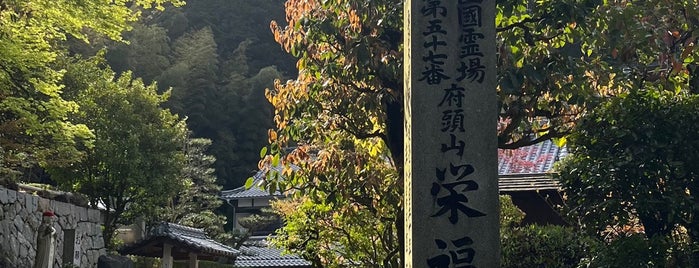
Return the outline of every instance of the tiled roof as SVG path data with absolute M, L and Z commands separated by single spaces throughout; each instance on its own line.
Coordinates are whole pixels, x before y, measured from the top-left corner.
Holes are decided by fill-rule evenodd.
M 253 245 L 247 244 L 240 247 L 241 255 L 237 257 L 234 265 L 237 267 L 263 268 L 284 267 L 310 267 L 311 263 L 293 254 L 283 254 L 281 250 L 267 246 L 262 240 L 262 244 L 258 243 Z
M 499 175 L 499 193 L 506 193 L 526 191 L 562 190 L 560 184 L 548 174 L 515 174 Z
M 512 150 L 499 150 L 498 160 L 499 187 L 501 192 L 527 191 L 536 190 L 547 190 L 560 189 L 560 185 L 551 176 L 547 174 L 552 168 L 554 163 L 568 154 L 566 147 L 557 147 L 552 140 L 547 140 L 536 144 Z M 249 189 L 245 189 L 245 187 L 240 187 L 230 190 L 222 191 L 221 198 L 227 200 L 233 200 L 258 197 L 283 196 L 278 191 L 271 195 L 259 186 L 262 182 L 266 174 L 260 171 L 255 174 L 253 186 Z M 281 167 L 277 166 L 274 170 L 281 172 Z
M 253 198 L 260 197 L 268 197 L 273 196 L 278 197 L 283 196 L 281 192 L 277 191 L 276 190 L 272 196 L 271 194 L 260 186 L 266 177 L 267 174 L 262 170 L 259 170 L 253 177 L 253 182 L 252 186 L 248 190 L 243 186 L 230 190 L 225 190 L 221 192 L 221 198 L 225 200 L 233 200 Z M 278 172 L 281 174 L 282 170 L 282 166 L 276 166 L 269 169 Z M 292 169 L 299 169 L 295 166 L 292 166 Z
M 556 146 L 553 141 L 548 140 L 537 144 L 512 150 L 500 150 L 498 170 L 499 176 L 499 191 L 502 193 L 528 191 L 558 190 L 562 189 L 560 185 L 549 173 L 554 163 L 567 155 L 567 148 Z
M 239 251 L 233 248 L 213 240 L 206 235 L 203 230 L 172 223 L 164 222 L 152 230 L 148 237 L 131 245 L 127 245 L 118 251 L 122 254 L 129 255 L 150 256 L 154 253 L 152 249 L 153 245 L 167 242 L 175 245 L 175 247 L 184 248 L 185 250 L 211 256 L 228 257 L 233 257 L 239 255 Z M 162 256 L 162 252 L 160 254 L 155 256 Z
M 547 140 L 536 144 L 512 150 L 499 150 L 499 156 L 498 171 L 499 175 L 516 174 L 541 173 L 545 173 L 550 171 L 554 163 L 567 155 L 568 153 L 566 148 L 556 146 L 552 140 Z
M 259 197 L 282 196 L 282 195 L 279 191 L 275 191 L 274 195 L 272 195 L 266 190 L 260 187 L 261 180 L 255 179 L 251 188 L 247 189 L 243 186 L 230 190 L 226 190 L 221 192 L 221 198 L 225 200 L 235 200 L 253 198 Z

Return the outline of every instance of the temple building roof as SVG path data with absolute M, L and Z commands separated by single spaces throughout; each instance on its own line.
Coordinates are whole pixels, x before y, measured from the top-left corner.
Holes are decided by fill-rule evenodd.
M 553 167 L 554 163 L 563 158 L 568 154 L 567 148 L 557 146 L 552 140 L 547 140 L 536 144 L 511 150 L 499 150 L 498 159 L 498 175 L 527 174 L 546 173 L 550 172 Z
M 499 150 L 498 158 L 499 190 L 502 193 L 506 193 L 530 191 L 543 191 L 547 190 L 556 191 L 560 191 L 561 187 L 558 181 L 553 178 L 551 173 L 554 163 L 565 157 L 568 153 L 566 147 L 558 147 L 552 140 L 547 140 L 540 143 L 512 150 Z
M 240 248 L 241 255 L 236 258 L 235 265 L 236 267 L 257 268 L 271 268 L 294 267 L 312 267 L 310 262 L 292 254 L 284 254 L 282 250 L 271 247 L 264 241 L 256 241 L 258 242 L 247 243 Z
M 220 257 L 232 258 L 240 254 L 238 250 L 213 240 L 206 235 L 203 230 L 172 223 L 163 222 L 152 230 L 149 235 L 145 238 L 132 244 L 125 246 L 118 250 L 121 255 L 131 255 L 151 257 L 163 257 L 163 244 L 167 243 L 173 245 L 172 254 L 174 260 L 189 259 L 188 253 L 197 253 L 199 259 L 215 260 Z
M 264 180 L 266 176 L 266 172 L 260 169 L 253 177 L 253 182 L 252 186 L 248 189 L 244 186 L 239 187 L 234 189 L 221 191 L 220 197 L 225 200 L 234 200 L 254 198 L 269 197 L 279 197 L 283 196 L 281 192 L 275 190 L 274 194 L 270 194 L 266 189 L 261 188 L 261 184 Z M 276 166 L 269 169 L 273 170 L 273 171 L 281 173 L 283 167 L 279 166 Z
M 511 150 L 499 150 L 498 159 L 499 188 L 501 193 L 524 191 L 555 190 L 560 190 L 561 186 L 556 180 L 552 178 L 551 170 L 555 162 L 565 157 L 568 153 L 566 147 L 558 147 L 552 140 L 547 140 L 533 145 Z M 221 198 L 228 201 L 233 200 L 256 198 L 281 197 L 284 196 L 277 190 L 273 195 L 260 187 L 266 175 L 264 171 L 258 171 L 253 177 L 253 186 L 248 189 L 243 186 L 234 189 L 222 191 Z M 281 167 L 278 166 L 271 169 L 281 173 Z

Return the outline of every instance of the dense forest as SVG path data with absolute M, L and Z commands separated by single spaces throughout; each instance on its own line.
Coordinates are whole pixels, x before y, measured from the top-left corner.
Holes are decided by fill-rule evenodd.
M 130 71 L 146 83 L 156 82 L 160 93 L 170 89 L 172 95 L 165 105 L 174 113 L 187 118 L 187 124 L 194 136 L 213 140 L 208 152 L 216 158 L 215 167 L 218 183 L 227 189 L 240 186 L 256 171 L 260 148 L 267 144 L 267 130 L 272 127 L 273 108 L 264 97 L 265 88 L 272 88 L 274 79 L 294 77 L 296 72 L 293 58 L 281 49 L 274 40 L 269 25 L 272 20 L 284 21 L 283 0 L 244 1 L 240 0 L 204 0 L 200 1 L 189 1 L 182 7 L 166 7 L 163 11 L 153 10 L 144 13 L 140 21 L 134 23 L 133 30 L 124 34 L 125 43 L 112 41 L 74 48 L 81 53 L 89 53 L 106 46 L 108 50 L 106 56 L 109 66 L 118 73 Z
M 148 222 L 169 221 L 207 229 L 212 236 L 223 241 L 230 238 L 222 229 L 226 217 L 213 213 L 216 209 L 225 208 L 218 196 L 220 190 L 241 186 L 257 169 L 260 149 L 268 143 L 267 132 L 273 125 L 273 108 L 265 98 L 265 88 L 272 88 L 275 80 L 296 76 L 294 60 L 274 41 L 269 21 L 285 19 L 282 0 L 244 1 L 210 0 L 185 2 L 176 0 L 118 1 L 110 4 L 100 1 L 82 1 L 0 1 L 0 155 L 0 185 L 14 187 L 19 183 L 36 183 L 43 188 L 80 193 L 86 204 L 107 211 L 105 221 L 105 244 L 114 248 L 113 232 L 117 226 L 131 223 L 138 217 L 144 217 Z

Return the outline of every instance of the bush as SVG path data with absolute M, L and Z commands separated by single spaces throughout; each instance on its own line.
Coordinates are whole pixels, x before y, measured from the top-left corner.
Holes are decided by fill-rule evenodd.
M 625 268 L 630 267 L 641 268 L 662 267 L 673 268 L 694 267 L 691 262 L 691 257 L 692 251 L 687 242 L 679 242 L 671 238 L 665 238 L 661 236 L 656 236 L 650 239 L 646 238 L 644 234 L 634 234 L 629 236 L 617 238 L 610 243 L 597 248 L 592 255 L 594 256 L 581 267 L 592 268 Z
M 595 241 L 580 234 L 569 227 L 549 225 L 544 226 L 534 225 L 527 225 L 529 226 L 517 227 L 505 232 L 501 235 L 502 247 L 502 268 L 519 268 L 523 267 L 544 268 L 554 268 L 577 267 L 581 260 L 585 258 L 590 251 L 591 247 Z
M 519 225 L 526 215 L 517 207 L 513 203 L 510 196 L 506 195 L 500 195 L 500 223 L 501 233 L 507 231 L 507 230 Z
M 519 226 L 525 214 L 513 204 L 509 196 L 501 196 L 501 213 L 500 217 L 502 250 L 501 263 L 501 268 L 520 268 L 524 267 L 543 268 L 547 267 L 554 268 L 577 267 L 581 260 L 585 258 L 590 251 L 590 247 L 595 244 L 594 240 L 574 231 L 573 228 L 567 227 L 550 225 L 544 226 L 535 225 Z

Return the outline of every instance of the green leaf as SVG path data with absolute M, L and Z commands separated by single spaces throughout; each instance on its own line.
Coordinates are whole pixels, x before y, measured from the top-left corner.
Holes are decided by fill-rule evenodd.
M 266 155 L 268 149 L 266 146 L 261 149 L 259 154 L 260 158 L 264 158 L 265 154 Z
M 269 188 L 269 192 L 270 194 L 274 194 L 277 190 L 277 184 L 273 182 L 274 183 L 270 183 Z
M 271 163 L 273 167 L 275 167 L 279 165 L 280 158 L 280 154 L 275 154 L 272 160 L 272 163 Z
M 246 189 L 250 189 L 252 186 L 254 182 L 254 178 L 253 177 L 249 177 L 246 181 L 245 183 L 245 187 Z
M 564 136 L 565 137 L 557 138 L 553 139 L 554 143 L 555 141 L 556 146 L 560 147 L 564 147 L 565 146 L 567 142 L 567 138 Z

